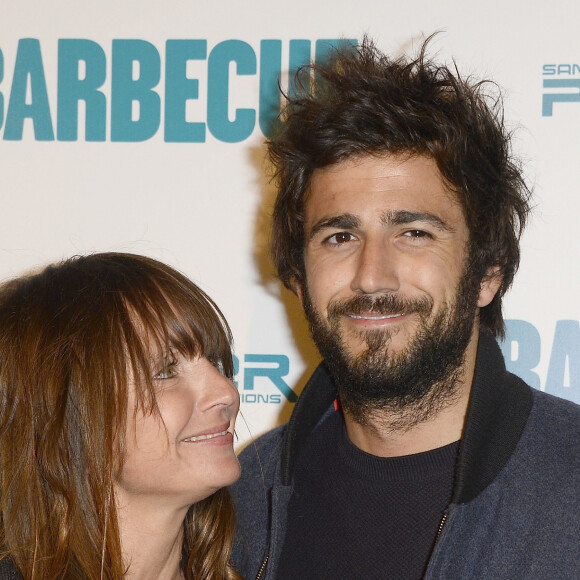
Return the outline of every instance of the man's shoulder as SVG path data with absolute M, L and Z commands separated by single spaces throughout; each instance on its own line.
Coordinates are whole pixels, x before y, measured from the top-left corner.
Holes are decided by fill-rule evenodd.
M 271 490 L 278 483 L 282 453 L 282 441 L 286 425 L 284 424 L 268 432 L 249 443 L 239 455 L 242 471 L 240 479 L 232 485 L 230 489 L 236 512 L 236 537 L 234 549 L 234 563 L 237 569 L 248 577 L 254 577 L 261 563 L 268 539 L 269 527 Z
M 530 428 L 533 438 L 546 449 L 546 453 L 554 452 L 561 460 L 570 460 L 572 455 L 577 460 L 580 456 L 580 405 L 532 388 L 534 401 L 530 418 Z
M 533 407 L 540 420 L 545 421 L 551 424 L 556 423 L 564 427 L 570 426 L 577 436 L 580 436 L 580 406 L 574 402 L 550 394 L 536 389 L 532 388 L 534 403 Z
M 269 488 L 275 480 L 282 454 L 282 443 L 283 437 L 287 424 L 283 424 L 267 432 L 249 443 L 239 455 L 239 459 L 242 469 L 242 474 L 239 481 L 233 485 L 234 494 L 244 494 L 245 490 L 248 486 L 254 488 L 257 481 L 261 482 Z
M 551 502 L 554 497 L 564 498 L 567 505 L 577 515 L 580 505 L 577 490 L 577 483 L 580 476 L 580 406 L 572 402 L 532 388 L 533 403 L 525 429 L 506 471 L 509 481 L 519 482 L 518 487 L 514 488 L 516 494 L 521 493 L 522 487 L 529 490 L 536 490 L 539 496 L 546 493 L 546 500 Z
M 287 426 L 287 422 L 255 438 L 247 445 L 239 455 L 239 459 L 242 466 L 252 466 L 263 462 L 270 463 L 271 461 L 279 458 L 281 451 L 283 436 Z
M 260 449 L 268 449 L 279 444 L 281 440 L 288 423 L 284 423 L 269 430 L 255 438 L 245 447 L 240 456 L 245 455 L 252 446 Z
M 456 563 L 459 571 L 453 577 L 468 577 L 472 570 L 478 570 L 478 578 L 574 578 L 580 564 L 577 547 L 580 535 L 578 482 L 580 474 L 580 408 L 577 404 L 529 387 L 533 402 L 524 431 L 507 463 L 491 484 L 469 502 L 457 504 L 453 524 L 444 530 L 428 577 L 449 577 Z M 487 546 L 485 551 L 472 550 L 477 541 Z

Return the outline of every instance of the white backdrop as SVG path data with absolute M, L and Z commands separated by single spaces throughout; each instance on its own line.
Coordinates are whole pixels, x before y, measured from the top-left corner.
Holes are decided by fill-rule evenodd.
M 495 79 L 505 91 L 506 118 L 515 132 L 515 144 L 535 193 L 535 214 L 523 241 L 523 263 L 507 302 L 508 340 L 504 346 L 511 368 L 538 388 L 580 402 L 580 315 L 577 298 L 580 285 L 579 202 L 580 60 L 576 31 L 580 13 L 576 0 L 531 4 L 509 0 L 475 3 L 456 0 L 444 2 L 360 0 L 333 4 L 331 11 L 313 1 L 210 0 L 101 0 L 97 2 L 64 0 L 0 0 L 0 166 L 1 184 L 0 275 L 2 279 L 72 254 L 114 250 L 147 254 L 172 264 L 200 284 L 218 302 L 233 328 L 243 414 L 253 436 L 288 418 L 295 397 L 319 359 L 308 340 L 302 315 L 294 297 L 274 282 L 265 247 L 273 190 L 264 175 L 264 131 L 279 69 L 285 84 L 289 68 L 325 49 L 323 39 L 374 37 L 381 48 L 392 53 L 413 52 L 424 36 L 442 30 L 431 46 L 440 61 L 455 59 L 462 73 Z M 239 423 L 240 444 L 249 437 L 246 427 Z

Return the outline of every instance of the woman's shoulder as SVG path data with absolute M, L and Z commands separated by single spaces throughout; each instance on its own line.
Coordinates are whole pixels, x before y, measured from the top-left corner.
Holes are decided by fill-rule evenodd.
M 22 579 L 11 559 L 8 557 L 0 560 L 0 580 L 22 580 Z

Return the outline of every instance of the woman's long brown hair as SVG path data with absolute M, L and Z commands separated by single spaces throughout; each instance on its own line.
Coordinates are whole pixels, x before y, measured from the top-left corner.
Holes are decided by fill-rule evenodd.
M 221 312 L 209 297 L 182 274 L 153 259 L 130 254 L 106 253 L 74 258 L 48 267 L 36 274 L 15 279 L 0 286 L 0 555 L 10 556 L 25 580 L 68 579 L 122 579 L 126 570 L 122 557 L 113 485 L 122 466 L 127 412 L 128 387 L 133 378 L 139 406 L 158 413 L 152 377 L 152 360 L 176 350 L 186 356 L 203 356 L 221 367 L 226 376 L 232 377 L 231 332 Z M 191 507 L 184 523 L 183 563 L 185 577 L 190 580 L 231 580 L 239 578 L 229 563 L 234 526 L 233 509 L 227 490 L 222 490 Z

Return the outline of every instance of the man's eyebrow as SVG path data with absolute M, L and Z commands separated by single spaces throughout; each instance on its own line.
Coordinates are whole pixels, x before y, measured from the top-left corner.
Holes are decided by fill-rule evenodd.
M 307 236 L 307 242 L 322 230 L 331 228 L 338 229 L 353 229 L 360 226 L 360 220 L 352 214 L 343 214 L 335 216 L 327 217 L 321 219 L 314 223 Z
M 448 223 L 438 216 L 434 214 L 426 212 L 417 212 L 402 210 L 398 211 L 387 212 L 382 215 L 381 220 L 386 225 L 403 225 L 415 222 L 426 222 L 431 224 L 437 228 L 443 231 L 452 233 L 454 230 Z

